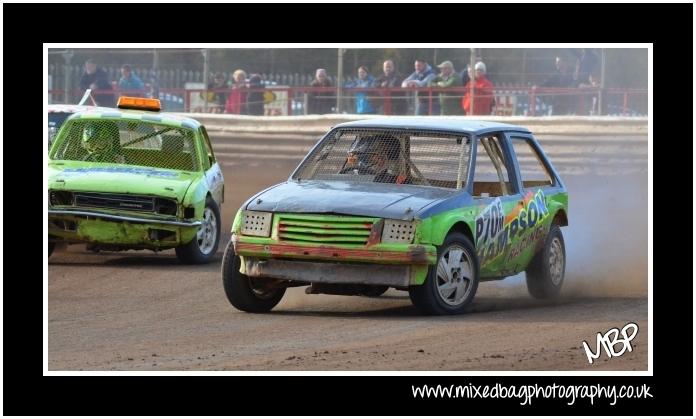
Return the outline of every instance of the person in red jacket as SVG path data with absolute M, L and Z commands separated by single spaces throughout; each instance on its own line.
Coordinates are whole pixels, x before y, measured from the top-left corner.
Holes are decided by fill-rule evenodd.
M 245 71 L 238 69 L 233 74 L 233 82 L 230 93 L 228 95 L 224 113 L 247 115 L 247 87 L 248 87 L 246 78 L 247 76 Z
M 480 61 L 475 64 L 475 75 L 474 80 L 470 80 L 465 86 L 466 90 L 464 97 L 462 99 L 462 107 L 467 115 L 490 115 L 494 99 L 493 90 L 493 83 L 486 78 L 486 67 L 484 63 Z M 471 106 L 471 83 L 474 82 L 474 108 L 472 113 Z

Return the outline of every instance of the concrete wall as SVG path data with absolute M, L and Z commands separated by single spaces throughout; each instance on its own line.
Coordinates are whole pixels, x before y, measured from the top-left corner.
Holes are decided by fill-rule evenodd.
M 264 136 L 309 136 L 314 138 L 323 134 L 332 126 L 344 122 L 363 119 L 384 118 L 383 116 L 361 115 L 327 115 L 272 117 L 263 117 L 209 114 L 195 114 L 184 114 L 203 123 L 211 134 L 215 133 L 234 134 L 238 136 L 250 135 L 254 137 L 260 134 Z M 485 117 L 431 117 L 435 118 L 452 118 L 476 120 L 496 121 L 523 126 L 529 129 L 536 134 L 583 135 L 647 135 L 648 129 L 648 123 L 647 118 L 588 117 L 503 117 L 490 116 Z

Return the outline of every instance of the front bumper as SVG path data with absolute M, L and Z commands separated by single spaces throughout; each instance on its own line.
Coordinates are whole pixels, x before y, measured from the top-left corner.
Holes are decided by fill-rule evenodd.
M 429 245 L 381 244 L 365 247 L 358 246 L 352 247 L 321 245 L 301 245 L 279 242 L 272 239 L 241 236 L 233 233 L 232 240 L 236 254 L 242 256 L 253 256 L 265 258 L 288 258 L 321 260 L 326 261 L 365 262 L 381 264 L 436 264 L 436 247 Z
M 167 225 L 185 227 L 199 227 L 202 223 L 199 221 L 182 221 L 166 220 L 154 218 L 127 216 L 123 216 L 98 212 L 90 211 L 57 210 L 56 210 L 48 210 L 49 218 L 52 216 L 60 216 L 92 218 L 105 220 L 118 221 L 126 221 L 134 223 L 141 223 Z
M 241 273 L 254 277 L 266 277 L 307 282 L 346 283 L 398 286 L 422 284 L 428 271 L 428 266 L 437 263 L 437 250 L 433 245 L 413 244 L 379 244 L 368 246 L 333 246 L 324 244 L 308 245 L 289 244 L 268 238 L 249 237 L 233 234 L 232 239 L 236 254 L 242 258 Z
M 151 218 L 136 215 L 126 216 L 93 211 L 73 210 L 62 210 L 48 209 L 49 220 L 48 231 L 50 241 L 80 242 L 120 246 L 131 248 L 140 248 L 161 249 L 174 247 L 187 243 L 195 237 L 201 222 L 196 220 L 192 222 Z

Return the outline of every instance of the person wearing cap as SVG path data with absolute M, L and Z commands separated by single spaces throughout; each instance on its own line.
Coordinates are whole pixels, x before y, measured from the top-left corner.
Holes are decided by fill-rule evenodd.
M 465 87 L 466 91 L 462 101 L 462 107 L 467 115 L 490 115 L 494 101 L 493 88 L 493 83 L 486 78 L 486 67 L 484 63 L 480 61 L 475 64 L 474 71 L 474 79 L 469 81 Z M 472 81 L 474 89 L 474 102 L 473 111 L 471 108 L 471 85 Z
M 461 81 L 455 70 L 452 62 L 448 60 L 437 66 L 441 71 L 439 75 L 434 78 L 429 82 L 429 86 L 442 89 L 447 88 L 461 86 Z M 440 109 L 440 115 L 462 115 L 463 113 L 460 105 L 459 94 L 455 92 L 451 93 L 440 91 L 439 93 Z

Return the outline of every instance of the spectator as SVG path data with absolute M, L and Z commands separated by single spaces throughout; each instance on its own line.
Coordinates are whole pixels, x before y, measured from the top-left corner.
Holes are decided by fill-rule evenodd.
M 233 83 L 225 105 L 225 112 L 231 114 L 247 114 L 247 94 L 246 90 L 247 86 L 246 78 L 247 76 L 245 71 L 238 69 L 233 74 Z
M 121 91 L 125 91 L 125 94 L 131 96 L 140 96 L 140 92 L 136 93 L 135 91 L 142 91 L 144 88 L 144 84 L 140 78 L 135 74 L 132 73 L 131 66 L 125 63 L 121 68 L 121 74 L 122 76 L 119 81 L 119 88 Z
M 590 74 L 588 82 L 579 84 L 578 89 L 589 91 L 589 94 L 582 94 L 579 96 L 578 109 L 578 115 L 596 115 L 598 110 L 598 93 L 600 86 L 599 77 L 595 74 Z
M 81 77 L 79 84 L 80 88 L 83 92 L 89 89 L 96 91 L 113 91 L 112 86 L 108 79 L 108 76 L 105 70 L 98 68 L 95 61 L 90 58 L 85 63 L 84 68 L 84 72 Z M 114 107 L 114 97 L 112 93 L 96 93 L 92 95 L 98 106 Z
M 371 88 L 374 82 L 374 78 L 369 74 L 368 69 L 364 66 L 358 67 L 358 79 L 348 83 L 344 86 L 347 88 Z M 356 114 L 374 114 L 375 110 L 369 99 L 368 92 L 355 92 L 355 98 Z
M 590 84 L 590 76 L 593 72 L 597 63 L 598 59 L 595 53 L 591 49 L 585 48 L 579 51 L 575 50 L 572 50 L 573 54 L 577 56 L 575 71 L 574 75 L 575 85 L 586 84 Z
M 461 77 L 457 74 L 451 61 L 445 61 L 438 66 L 441 70 L 441 74 L 435 77 L 429 82 L 429 86 L 440 88 L 447 88 L 461 86 Z M 442 115 L 462 115 L 462 109 L 460 105 L 459 93 L 455 93 L 439 92 L 440 110 Z
M 211 113 L 223 113 L 227 99 L 227 93 L 224 91 L 227 90 L 227 84 L 225 75 L 219 71 L 214 76 L 212 81 L 208 83 L 207 101 L 209 109 Z M 203 91 L 200 96 L 205 99 Z
M 575 86 L 573 76 L 569 70 L 569 65 L 566 59 L 557 55 L 555 64 L 556 70 L 554 74 L 540 85 L 540 87 L 549 88 L 570 88 Z M 574 113 L 573 96 L 560 94 L 552 92 L 549 102 L 553 107 L 553 114 L 558 115 L 564 115 Z
M 470 79 L 470 73 L 471 75 L 470 66 L 466 65 L 464 70 L 461 73 L 461 84 L 462 86 L 466 86 Z
M 435 77 L 435 73 L 429 64 L 423 59 L 418 58 L 415 62 L 415 71 L 402 82 L 402 87 L 426 87 L 431 79 Z M 427 92 L 420 92 L 417 94 L 416 113 L 418 115 L 429 115 L 429 96 Z M 434 109 L 432 113 L 436 113 Z
M 336 101 L 330 92 L 312 92 L 308 94 L 308 107 L 307 114 L 327 114 L 332 113 L 332 107 L 336 102 Z M 315 78 L 310 85 L 312 87 L 332 87 L 332 84 L 327 75 L 325 69 L 316 69 Z
M 258 74 L 252 74 L 250 77 L 248 86 L 250 90 L 247 96 L 247 110 L 249 115 L 264 116 L 264 91 L 263 93 L 264 86 L 262 82 L 262 77 Z
M 472 80 L 465 86 L 466 90 L 462 102 L 462 106 L 467 115 L 490 115 L 494 105 L 493 84 L 486 77 L 486 67 L 484 63 L 480 61 L 475 64 L 473 85 L 474 89 L 474 108 L 471 110 L 471 88 Z
M 375 80 L 374 85 L 376 87 L 392 89 L 400 86 L 400 82 L 404 79 L 402 75 L 396 72 L 394 64 L 392 60 L 386 60 L 383 64 L 383 74 Z M 395 93 L 391 91 L 387 94 L 390 99 L 386 99 L 382 104 L 382 114 L 403 115 L 406 113 L 407 104 L 406 97 L 403 93 Z M 389 113 L 386 109 L 386 100 L 390 100 L 391 109 Z

